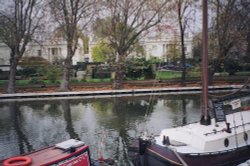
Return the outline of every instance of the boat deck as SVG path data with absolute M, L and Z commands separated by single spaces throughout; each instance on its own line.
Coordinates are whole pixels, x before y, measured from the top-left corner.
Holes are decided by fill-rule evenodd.
M 181 153 L 208 153 L 217 151 L 217 152 L 221 151 L 225 151 L 243 146 L 250 144 L 250 140 L 245 140 L 245 133 L 249 138 L 250 132 L 250 111 L 244 111 L 242 112 L 238 112 L 231 114 L 227 115 L 227 123 L 231 123 L 230 124 L 231 133 L 226 132 L 226 126 L 225 122 L 221 122 L 215 123 L 215 119 L 212 119 L 212 125 L 206 126 L 202 125 L 201 126 L 199 122 L 180 127 L 173 128 L 167 129 L 162 130 L 161 136 L 155 138 L 157 144 L 163 146 L 167 146 L 163 144 L 163 137 L 169 137 L 170 146 L 176 150 Z M 178 146 L 173 142 L 178 142 L 183 144 L 183 146 Z M 228 146 L 225 145 L 225 139 L 228 139 Z M 237 134 L 237 139 L 236 137 Z

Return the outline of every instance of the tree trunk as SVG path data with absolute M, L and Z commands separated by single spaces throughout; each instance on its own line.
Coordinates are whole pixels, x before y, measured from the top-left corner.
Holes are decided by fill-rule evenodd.
M 71 61 L 73 61 L 69 58 L 67 58 L 64 60 L 63 73 L 62 81 L 60 85 L 59 91 L 64 92 L 70 91 L 70 84 L 69 86 L 70 79 L 70 75 Z
M 66 124 L 66 130 L 68 133 L 70 137 L 71 138 L 75 139 L 80 140 L 79 136 L 75 131 L 73 126 L 72 119 L 71 110 L 69 100 L 62 100 L 64 101 L 60 101 L 62 108 L 64 112 L 64 117 Z
M 183 9 L 187 6 L 185 6 L 185 2 L 179 0 L 178 2 L 177 0 L 177 4 L 178 20 L 180 33 L 181 41 L 181 53 L 182 69 L 182 73 L 181 82 L 182 86 L 185 86 L 186 78 L 186 65 L 185 48 L 185 44 L 184 37 L 185 31 L 186 27 L 185 29 L 186 24 L 185 22 L 186 19 L 184 15 L 185 13 L 185 9 Z
M 74 49 L 72 42 L 73 44 L 73 38 L 67 41 L 67 56 L 64 61 L 63 72 L 62 82 L 61 82 L 60 86 L 59 91 L 66 92 L 71 90 L 70 87 L 70 72 L 72 64 L 72 58 L 74 55 L 75 51 L 73 51 Z
M 122 65 L 121 63 L 117 63 L 114 69 L 114 75 L 112 89 L 122 89 L 123 85 L 122 87 L 123 73 Z
M 181 80 L 182 86 L 185 86 L 186 78 L 186 61 L 185 50 L 184 35 L 184 31 L 182 28 L 181 32 L 182 30 L 181 35 L 181 48 L 182 56 L 181 54 L 182 59 L 181 57 L 182 61 L 182 80 L 181 78 L 182 82 Z
M 18 63 L 18 59 L 17 59 L 11 55 L 12 59 L 11 57 L 10 64 L 10 70 L 8 84 L 7 93 L 11 94 L 12 93 L 16 93 L 16 70 Z
M 247 44 L 246 57 L 246 62 L 249 63 L 250 62 L 249 58 L 250 60 L 250 28 L 248 29 L 247 38 Z
M 117 53 L 116 56 L 116 61 L 115 66 L 113 70 L 114 75 L 113 78 L 113 82 L 112 89 L 121 89 L 123 88 L 122 81 L 123 83 L 124 73 L 123 68 L 126 55 L 125 57 L 125 53 Z
M 222 61 L 223 60 L 219 58 L 214 60 L 213 60 L 209 66 L 208 71 L 208 85 L 212 85 L 214 79 L 214 75 L 216 71 L 216 69 L 220 68 Z

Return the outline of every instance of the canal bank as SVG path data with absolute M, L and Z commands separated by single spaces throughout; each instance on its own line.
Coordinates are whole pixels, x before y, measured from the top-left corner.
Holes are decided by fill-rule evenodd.
M 201 89 L 201 87 L 197 86 L 188 86 L 186 87 L 177 87 L 157 88 L 153 88 L 137 89 L 133 89 L 113 90 L 93 90 L 81 91 L 61 92 L 47 92 L 25 93 L 5 94 L 0 94 L 0 99 L 10 99 L 29 98 L 40 98 L 61 97 L 79 96 L 88 97 L 103 97 L 110 96 L 129 95 L 127 96 L 134 95 L 157 94 L 161 94 L 186 93 L 200 93 Z M 213 92 L 214 91 L 230 91 L 239 89 L 244 85 L 221 85 L 219 86 L 211 86 L 209 87 L 209 91 Z

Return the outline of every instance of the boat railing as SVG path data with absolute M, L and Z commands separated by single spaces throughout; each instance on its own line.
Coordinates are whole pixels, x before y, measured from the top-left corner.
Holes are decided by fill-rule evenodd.
M 233 149 L 225 150 L 213 152 L 209 152 L 199 153 L 190 153 L 187 155 L 192 156 L 199 156 L 210 155 L 214 155 L 223 154 L 227 152 L 231 152 L 235 150 L 235 148 Z
M 223 130 L 216 131 L 216 130 L 212 132 L 206 133 L 203 135 L 207 136 L 213 134 L 215 134 L 221 132 L 225 132 L 225 129 L 221 129 Z M 249 122 L 247 123 L 246 123 L 239 125 L 231 127 L 229 128 L 232 129 L 236 129 L 243 126 L 248 125 L 250 125 L 250 122 Z

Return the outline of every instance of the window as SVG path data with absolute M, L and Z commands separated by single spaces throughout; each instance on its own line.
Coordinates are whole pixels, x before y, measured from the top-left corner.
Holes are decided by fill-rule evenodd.
M 37 50 L 37 54 L 40 58 L 42 55 L 42 51 L 41 50 Z
M 184 51 L 186 52 L 187 51 L 187 47 L 184 47 Z
M 4 58 L 0 58 L 0 65 L 4 65 L 5 64 L 4 61 L 5 63 Z
M 157 49 L 157 45 L 152 45 L 152 49 Z
M 51 54 L 55 56 L 59 55 L 58 54 L 58 48 L 51 48 Z
M 89 58 L 87 57 L 85 57 L 84 60 L 84 62 L 89 62 Z

